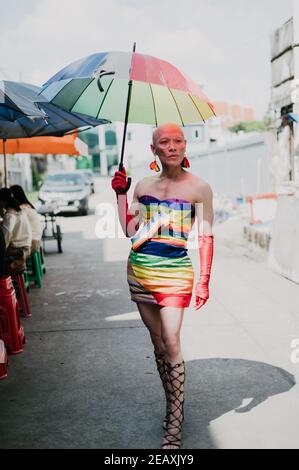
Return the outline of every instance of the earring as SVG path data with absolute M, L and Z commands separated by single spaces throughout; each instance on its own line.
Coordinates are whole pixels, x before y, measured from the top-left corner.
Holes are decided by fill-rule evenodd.
M 181 166 L 184 168 L 188 168 L 190 167 L 190 163 L 186 155 L 185 154 L 183 161 L 182 159 Z
M 155 160 L 151 162 L 149 166 L 151 170 L 155 170 L 153 171 L 158 172 L 160 171 L 160 168 L 156 160 L 156 156 L 155 159 Z

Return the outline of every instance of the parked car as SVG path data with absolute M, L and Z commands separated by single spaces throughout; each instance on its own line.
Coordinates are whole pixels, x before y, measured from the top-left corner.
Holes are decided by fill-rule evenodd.
M 60 171 L 48 175 L 45 180 L 39 191 L 39 198 L 40 204 L 49 206 L 52 204 L 57 208 L 59 212 L 64 212 L 77 213 L 81 215 L 87 215 L 89 206 L 89 187 L 86 183 L 84 176 L 75 171 L 74 172 Z
M 90 194 L 94 194 L 95 192 L 94 176 L 92 170 L 86 169 L 79 169 L 78 172 L 84 176 L 90 188 Z

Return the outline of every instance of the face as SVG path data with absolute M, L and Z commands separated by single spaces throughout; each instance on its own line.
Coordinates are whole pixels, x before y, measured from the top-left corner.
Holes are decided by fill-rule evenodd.
M 173 125 L 168 125 L 166 126 L 162 126 L 158 128 L 154 135 L 154 141 L 151 147 L 152 152 L 159 157 L 162 164 L 174 166 L 179 166 L 182 161 L 183 160 L 186 148 L 186 141 L 183 134 L 182 130 L 177 126 Z

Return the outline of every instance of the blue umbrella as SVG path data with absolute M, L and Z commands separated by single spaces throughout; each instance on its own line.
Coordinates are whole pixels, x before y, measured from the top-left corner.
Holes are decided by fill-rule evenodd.
M 27 99 L 27 111 L 31 104 L 37 111 L 36 116 L 25 115 L 21 108 L 16 105 L 12 108 L 8 102 L 4 103 L 0 103 L 0 139 L 17 138 L 21 138 L 39 136 L 62 136 L 75 129 L 80 129 L 86 127 L 93 127 L 111 122 L 105 119 L 98 119 L 78 113 L 74 113 L 66 111 L 48 102 L 44 96 L 40 94 L 41 90 L 39 87 L 30 84 L 7 82 L 6 91 L 9 92 L 12 87 L 16 96 L 20 96 L 23 102 Z M 14 103 L 18 103 L 16 99 Z
M 33 101 L 32 101 L 28 95 L 27 89 L 22 87 L 19 83 L 10 81 L 0 81 L 0 104 L 8 108 L 19 112 L 28 117 L 32 118 L 36 118 L 45 117 L 46 113 Z
M 0 99 L 2 95 L 0 103 L 0 138 L 3 139 L 4 159 L 5 187 L 7 184 L 7 175 L 6 164 L 5 143 L 7 139 L 14 138 L 24 138 L 38 136 L 57 136 L 59 137 L 71 132 L 75 129 L 83 130 L 87 127 L 93 127 L 111 122 L 105 119 L 98 119 L 81 114 L 68 112 L 48 102 L 46 98 L 41 94 L 40 88 L 30 84 L 11 82 L 5 82 L 5 94 L 0 90 Z

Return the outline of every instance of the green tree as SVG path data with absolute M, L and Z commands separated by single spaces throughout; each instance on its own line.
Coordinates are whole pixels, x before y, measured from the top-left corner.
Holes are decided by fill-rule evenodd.
M 38 171 L 35 164 L 32 162 L 31 168 L 32 174 L 32 185 L 34 190 L 38 190 L 39 188 L 39 184 L 41 180 L 42 182 L 42 177 Z
M 269 116 L 266 116 L 263 120 L 259 121 L 257 121 L 241 122 L 233 126 L 229 127 L 229 130 L 234 133 L 239 133 L 237 132 L 244 131 L 245 133 L 252 132 L 263 132 L 269 129 L 270 123 L 271 125 L 271 120 Z

